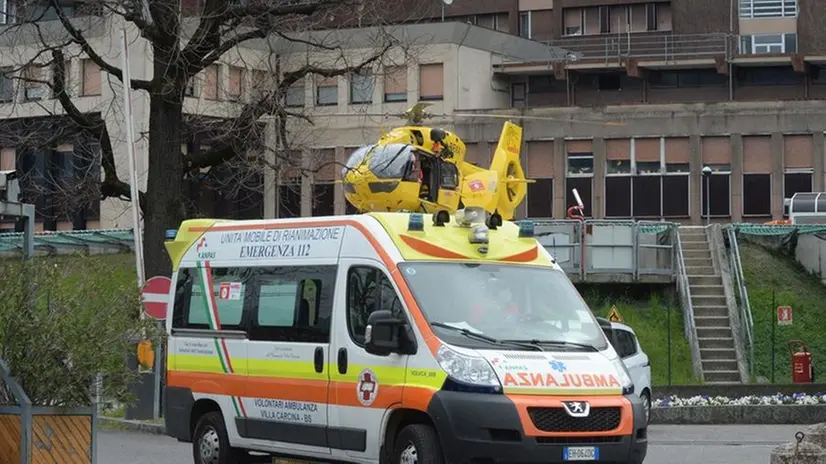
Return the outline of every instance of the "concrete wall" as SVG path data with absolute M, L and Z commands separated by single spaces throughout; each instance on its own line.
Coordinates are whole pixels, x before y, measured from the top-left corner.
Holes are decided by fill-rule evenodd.
M 820 277 L 822 282 L 826 283 L 826 239 L 820 237 L 814 234 L 806 234 L 804 235 L 799 235 L 797 239 L 797 246 L 795 251 L 796 259 L 804 268 Z

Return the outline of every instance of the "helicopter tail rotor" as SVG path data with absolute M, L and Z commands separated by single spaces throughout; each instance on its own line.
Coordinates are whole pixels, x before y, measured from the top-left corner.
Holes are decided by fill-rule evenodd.
M 522 128 L 510 122 L 505 122 L 497 147 L 489 170 L 475 168 L 466 170 L 462 190 L 462 199 L 465 206 L 483 207 L 490 213 L 497 212 L 503 219 L 508 220 L 513 218 L 516 208 L 524 199 L 527 194 L 527 184 L 533 181 L 526 179 L 520 160 L 520 156 L 522 140 Z

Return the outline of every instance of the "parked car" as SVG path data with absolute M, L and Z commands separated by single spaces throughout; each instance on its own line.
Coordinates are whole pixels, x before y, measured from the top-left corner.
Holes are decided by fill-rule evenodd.
M 608 338 L 623 361 L 631 376 L 635 386 L 635 390 L 643 400 L 646 410 L 646 419 L 650 419 L 650 413 L 652 397 L 651 378 L 651 370 L 649 358 L 642 349 L 635 333 L 631 327 L 621 323 L 611 322 L 611 329 L 603 328 Z

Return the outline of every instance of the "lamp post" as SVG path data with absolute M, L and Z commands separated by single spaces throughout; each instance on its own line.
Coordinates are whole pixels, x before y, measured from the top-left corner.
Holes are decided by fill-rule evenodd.
M 706 226 L 710 225 L 710 177 L 712 173 L 712 169 L 708 166 L 704 166 L 702 169 L 702 174 L 705 181 L 705 189 L 706 211 Z

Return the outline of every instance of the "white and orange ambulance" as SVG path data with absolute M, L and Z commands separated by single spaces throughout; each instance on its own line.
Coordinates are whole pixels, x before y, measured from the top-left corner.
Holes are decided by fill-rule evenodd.
M 165 242 L 173 263 L 172 314 L 169 318 L 164 418 L 168 435 L 193 444 L 195 464 L 245 463 L 251 451 L 306 461 L 377 463 L 545 463 L 575 461 L 642 463 L 647 451 L 645 411 L 627 371 L 575 287 L 534 236 L 531 222 L 515 223 L 487 216 L 475 223 L 473 210 L 455 214 L 377 213 L 349 216 L 247 221 L 187 220 Z

